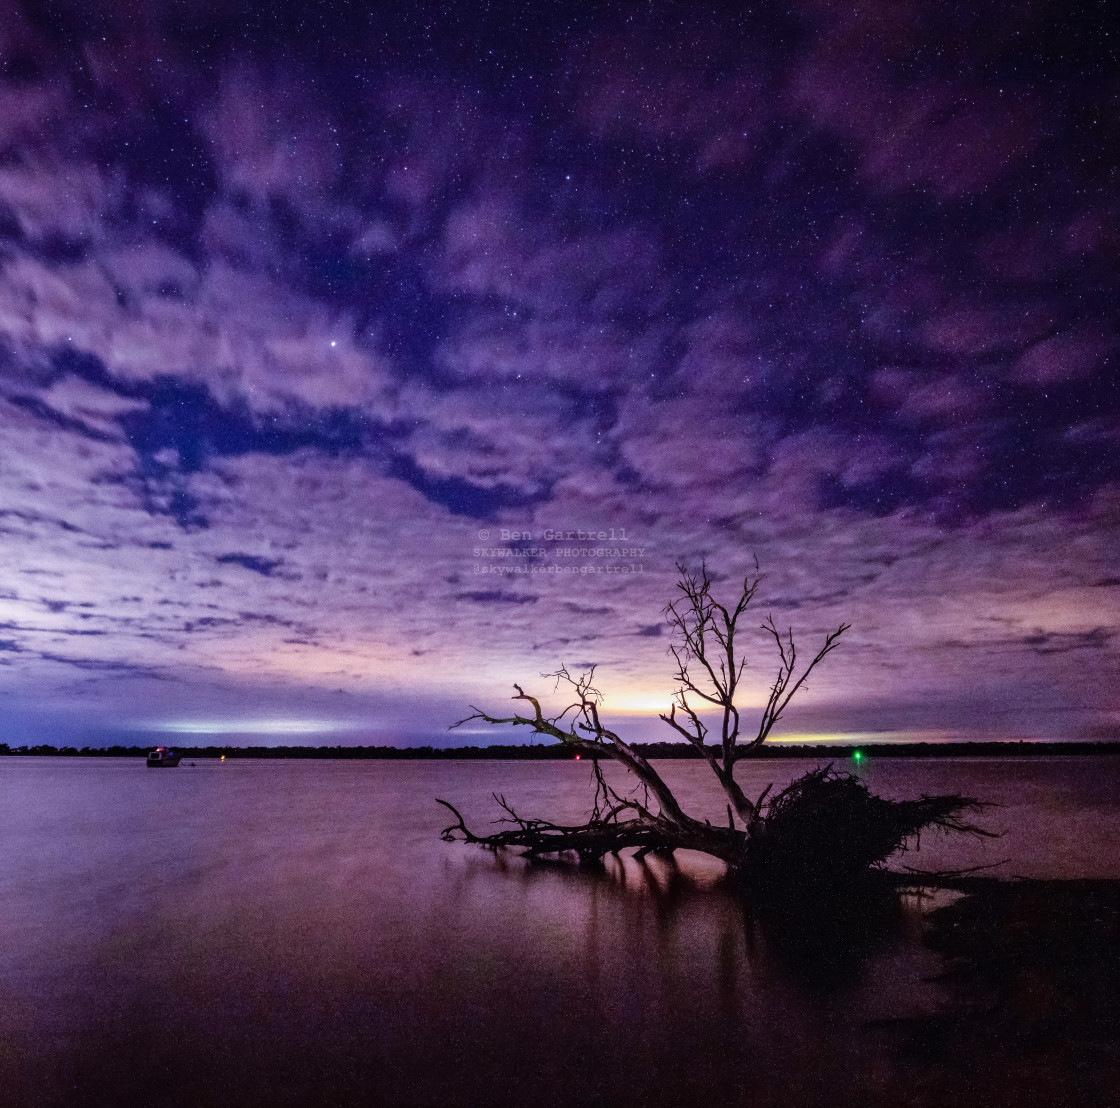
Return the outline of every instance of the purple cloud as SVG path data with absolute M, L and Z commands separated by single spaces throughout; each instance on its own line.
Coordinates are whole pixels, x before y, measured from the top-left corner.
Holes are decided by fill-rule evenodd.
M 664 644 L 654 632 L 679 559 L 706 559 L 729 578 L 761 559 L 769 602 L 808 635 L 845 618 L 856 631 L 814 691 L 814 711 L 835 724 L 935 702 L 957 726 L 1026 728 L 1018 710 L 1116 712 L 1103 676 L 1115 666 L 1117 613 L 1107 562 L 1115 543 L 1118 440 L 1114 266 L 1118 208 L 1108 145 L 1092 139 L 1111 86 L 1092 49 L 1076 74 L 1060 66 L 1063 27 L 1033 9 L 1014 36 L 1000 9 L 983 5 L 959 25 L 923 5 L 818 5 L 787 15 L 695 15 L 670 33 L 659 9 L 626 23 L 620 13 L 520 46 L 437 30 L 426 54 L 395 15 L 380 29 L 331 22 L 300 42 L 231 26 L 218 8 L 198 8 L 196 40 L 160 5 L 103 7 L 97 34 L 63 12 L 58 36 L 18 4 L 0 22 L 0 582 L 4 689 L 27 704 L 58 688 L 93 697 L 87 680 L 176 682 L 223 698 L 242 685 L 270 703 L 285 683 L 318 712 L 340 687 L 367 707 L 389 691 L 447 705 L 470 685 L 492 690 L 563 661 L 598 660 L 619 698 L 665 684 Z M 583 529 L 625 534 L 626 555 L 585 558 L 585 569 L 640 564 L 632 575 L 583 572 L 539 535 Z M 499 573 L 530 562 L 473 552 L 502 546 L 501 529 L 527 533 L 543 573 Z

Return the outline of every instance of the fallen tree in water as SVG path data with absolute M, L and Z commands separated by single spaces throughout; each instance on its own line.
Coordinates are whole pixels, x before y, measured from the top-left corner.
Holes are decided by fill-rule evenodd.
M 546 716 L 538 699 L 516 684 L 514 700 L 530 706 L 524 712 L 501 718 L 477 709 L 454 727 L 477 719 L 493 725 L 525 726 L 591 758 L 594 780 L 592 810 L 584 823 L 572 825 L 521 816 L 500 794 L 494 797 L 503 812 L 496 831 L 475 835 L 453 804 L 439 800 L 456 818 L 441 835 L 492 849 L 519 848 L 529 857 L 570 854 L 589 864 L 628 848 L 670 856 L 677 849 L 698 850 L 722 860 L 734 874 L 756 888 L 827 891 L 847 886 L 882 863 L 925 829 L 990 835 L 964 819 L 983 804 L 956 794 L 895 801 L 873 796 L 859 779 L 827 768 L 810 771 L 771 797 L 769 787 L 757 799 L 748 798 L 735 778 L 736 764 L 764 743 L 810 674 L 836 646 L 849 625 L 841 624 L 799 670 L 793 631 L 780 632 L 770 616 L 761 626 L 777 647 L 778 668 L 756 731 L 744 738 L 736 700 L 746 663 L 737 650 L 743 618 L 762 580 L 758 573 L 744 577 L 736 602 L 726 607 L 712 596 L 713 581 L 705 566 L 696 575 L 681 567 L 677 588 L 681 594 L 664 611 L 676 639 L 670 650 L 676 664 L 676 689 L 669 712 L 659 717 L 703 756 L 726 794 L 726 822 L 717 824 L 688 814 L 645 755 L 604 724 L 600 716 L 601 693 L 593 686 L 594 668 L 575 676 L 564 667 L 550 676 L 573 697 L 559 714 Z M 634 787 L 625 793 L 607 779 L 601 762 L 611 758 L 627 769 Z M 716 742 L 708 743 L 709 727 L 699 712 L 716 708 L 721 726 Z

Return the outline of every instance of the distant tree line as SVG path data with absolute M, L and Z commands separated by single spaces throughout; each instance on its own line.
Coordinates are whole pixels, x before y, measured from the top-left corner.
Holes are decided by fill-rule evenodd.
M 947 743 L 875 743 L 856 745 L 826 745 L 812 744 L 761 746 L 749 752 L 750 759 L 784 759 L 851 760 L 857 751 L 864 759 L 889 758 L 951 758 L 997 756 L 1120 755 L 1120 742 L 1094 741 L 987 741 Z M 547 744 L 522 744 L 454 747 L 330 746 L 236 746 L 174 747 L 184 758 L 277 759 L 488 760 L 573 760 L 575 756 L 569 746 L 559 742 Z M 0 742 L 0 756 L 145 757 L 152 746 L 61 747 L 45 744 L 14 746 Z M 700 759 L 704 755 L 693 746 L 683 742 L 633 743 L 647 759 Z M 594 758 L 600 755 L 584 753 L 583 758 Z

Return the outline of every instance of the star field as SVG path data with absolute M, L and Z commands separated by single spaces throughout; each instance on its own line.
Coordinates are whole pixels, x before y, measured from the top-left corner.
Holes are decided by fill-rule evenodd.
M 339 741 L 436 741 L 462 707 L 562 664 L 598 663 L 609 708 L 669 699 L 666 639 L 656 631 L 680 559 L 730 578 L 761 562 L 762 608 L 810 639 L 843 620 L 854 627 L 791 721 L 791 730 L 1075 737 L 1118 734 L 1120 435 L 1115 304 L 1118 299 L 1117 37 L 1106 5 L 808 2 L 790 9 L 613 3 L 585 13 L 569 4 L 380 7 L 341 4 L 4 3 L 0 9 L 0 683 L 12 723 L 0 741 L 112 741 L 206 718 L 260 737 L 262 720 L 316 720 Z M 564 555 L 538 537 L 547 529 L 623 530 L 642 557 Z M 545 554 L 486 558 L 504 530 L 528 533 Z M 760 658 L 750 695 L 762 696 L 771 673 Z

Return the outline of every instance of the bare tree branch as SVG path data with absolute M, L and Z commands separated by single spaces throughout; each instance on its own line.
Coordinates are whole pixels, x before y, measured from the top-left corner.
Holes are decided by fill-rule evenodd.
M 573 852 L 588 862 L 633 846 L 641 856 L 687 848 L 704 851 L 727 862 L 732 869 L 772 873 L 774 857 L 788 867 L 790 845 L 809 828 L 830 858 L 832 831 L 812 823 L 818 816 L 836 829 L 851 816 L 860 830 L 870 866 L 926 826 L 977 834 L 984 833 L 959 818 L 976 803 L 956 796 L 894 802 L 870 796 L 859 781 L 829 769 L 812 771 L 771 799 L 769 786 L 752 802 L 735 780 L 735 765 L 748 752 L 764 743 L 812 672 L 837 646 L 850 625 L 842 623 L 828 635 L 808 664 L 800 667 L 792 628 L 782 633 L 770 616 L 760 626 L 776 649 L 779 664 L 753 738 L 742 743 L 740 711 L 736 701 L 747 662 L 738 648 L 743 619 L 763 579 L 756 560 L 754 573 L 746 574 L 732 603 L 724 604 L 713 597 L 713 580 L 705 564 L 695 574 L 679 564 L 678 594 L 663 611 L 677 640 L 669 646 L 677 684 L 669 710 L 659 717 L 705 759 L 727 796 L 727 825 L 716 827 L 686 814 L 671 789 L 642 753 L 605 724 L 599 712 L 603 697 L 594 684 L 595 667 L 575 675 L 564 666 L 545 676 L 572 698 L 557 714 L 547 715 L 539 699 L 516 684 L 513 699 L 529 706 L 525 712 L 499 718 L 477 708 L 455 727 L 477 719 L 492 725 L 525 726 L 591 758 L 593 777 L 593 802 L 587 822 L 573 826 L 522 817 L 498 794 L 499 830 L 481 836 L 470 831 L 458 810 L 442 799 L 455 818 L 441 836 L 498 849 L 517 846 L 530 856 Z M 643 796 L 621 792 L 602 770 L 607 760 L 619 762 Z M 719 710 L 719 742 L 708 743 L 709 725 L 695 705 L 699 703 Z M 872 813 L 874 828 L 862 828 L 861 813 Z M 839 873 L 847 863 L 829 862 Z

